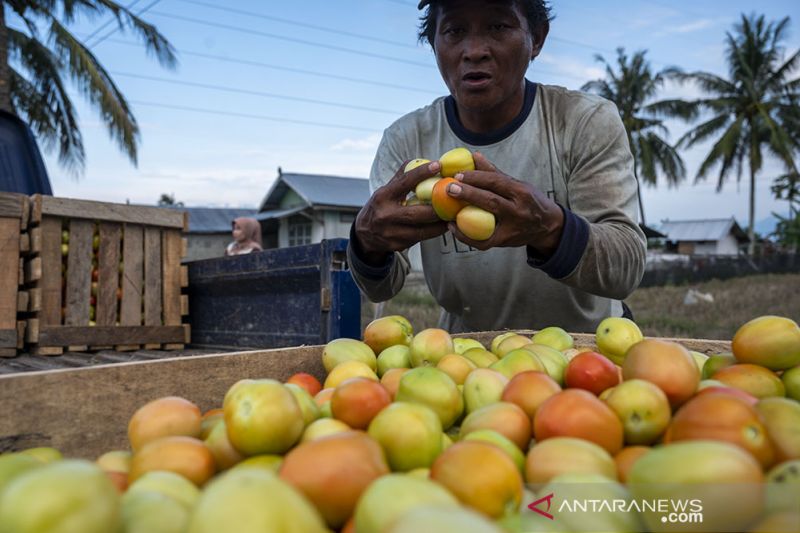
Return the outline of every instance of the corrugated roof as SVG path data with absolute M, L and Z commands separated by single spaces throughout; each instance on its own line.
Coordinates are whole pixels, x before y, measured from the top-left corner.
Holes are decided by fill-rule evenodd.
M 673 242 L 680 242 L 717 241 L 731 233 L 740 241 L 747 241 L 747 236 L 733 217 L 726 219 L 716 219 L 673 221 L 664 221 L 658 230 L 667 235 L 667 240 Z
M 253 217 L 260 221 L 276 219 L 282 218 L 299 212 L 304 210 L 308 208 L 308 206 L 298 206 L 293 208 L 264 211 L 257 214 Z
M 232 208 L 182 207 L 178 209 L 188 212 L 189 222 L 189 233 L 227 233 L 231 232 L 231 223 L 235 218 L 244 217 L 254 217 L 257 211 L 254 209 Z
M 293 190 L 311 206 L 330 206 L 360 208 L 366 203 L 370 196 L 368 179 L 325 175 L 287 173 L 281 173 L 276 180 L 261 205 L 259 211 L 273 210 L 278 208 L 281 200 L 289 188 Z

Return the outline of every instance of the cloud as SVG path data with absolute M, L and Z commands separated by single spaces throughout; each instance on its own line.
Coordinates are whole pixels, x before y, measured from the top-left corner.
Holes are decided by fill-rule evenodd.
M 716 25 L 718 21 L 708 18 L 706 19 L 702 19 L 686 23 L 663 27 L 660 31 L 655 34 L 657 36 L 662 36 L 672 34 L 682 34 L 689 33 L 705 29 Z
M 542 73 L 546 70 L 546 74 L 561 75 L 574 79 L 587 81 L 597 79 L 604 78 L 605 72 L 603 68 L 599 66 L 591 66 L 567 56 L 557 55 L 543 53 L 536 59 L 539 63 L 546 66 Z M 537 67 L 535 61 L 531 68 L 535 74 Z
M 367 151 L 374 152 L 377 148 L 381 138 L 381 134 L 377 133 L 356 139 L 347 138 L 340 141 L 331 146 L 330 150 L 337 152 L 363 152 Z

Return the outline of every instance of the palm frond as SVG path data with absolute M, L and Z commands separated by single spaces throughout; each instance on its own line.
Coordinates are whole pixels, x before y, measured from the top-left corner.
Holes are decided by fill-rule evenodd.
M 704 141 L 726 127 L 730 120 L 729 114 L 722 114 L 714 117 L 703 123 L 693 128 L 687 132 L 678 140 L 677 145 L 681 147 L 690 148 L 696 144 Z
M 111 137 L 135 165 L 137 160 L 137 146 L 139 134 L 138 126 L 125 98 L 116 86 L 110 76 L 92 53 L 55 19 L 51 19 L 50 33 L 55 53 L 64 64 L 81 93 L 88 98 L 91 103 L 99 108 L 101 117 L 106 126 Z

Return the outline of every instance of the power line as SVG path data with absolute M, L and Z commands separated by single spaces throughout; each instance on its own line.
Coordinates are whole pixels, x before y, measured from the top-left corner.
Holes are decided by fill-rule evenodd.
M 96 29 L 83 40 L 87 43 L 90 40 L 116 20 L 116 17 L 112 17 L 103 24 Z M 134 6 L 142 0 L 134 0 L 124 8 L 130 10 Z
M 206 109 L 170 104 L 142 101 L 128 101 L 134 105 L 161 108 L 215 115 L 229 117 L 234 117 L 275 122 L 296 124 L 300 125 L 331 128 L 373 133 L 377 133 L 381 130 L 346 125 L 289 119 L 270 116 L 250 114 L 228 111 Z
M 227 6 L 222 6 L 196 0 L 175 0 L 177 1 L 223 11 L 227 13 L 234 13 L 248 16 L 282 23 L 334 34 L 362 39 L 389 45 L 419 50 L 417 46 L 409 43 L 390 40 L 331 28 L 263 14 L 234 8 Z
M 385 55 L 328 44 L 274 34 L 225 24 L 160 12 L 152 12 L 151 14 L 163 17 L 226 30 L 255 35 L 268 38 L 331 50 L 396 62 L 424 68 L 435 69 L 436 67 L 429 63 L 423 63 Z
M 387 114 L 398 116 L 402 116 L 405 112 L 334 102 L 298 97 L 277 94 L 237 88 L 233 87 L 177 80 L 145 75 L 123 72 L 110 72 L 112 75 L 179 85 L 215 90 L 240 94 L 245 94 L 314 104 Z
M 271 64 L 252 60 L 240 59 L 180 49 L 175 50 L 180 54 L 186 56 L 195 57 L 227 63 L 244 65 L 254 67 L 295 73 L 329 79 L 333 79 L 367 85 L 429 94 L 440 95 L 442 91 L 434 91 L 412 86 L 393 84 L 379 81 L 308 70 Z M 107 42 L 121 45 L 139 47 L 138 43 L 134 43 L 118 39 L 111 39 Z
M 95 47 L 103 42 L 112 35 L 120 28 L 116 27 L 93 43 L 91 46 L 89 46 L 90 49 Z M 136 17 L 144 13 L 153 7 L 162 0 L 155 0 L 148 5 L 137 12 Z

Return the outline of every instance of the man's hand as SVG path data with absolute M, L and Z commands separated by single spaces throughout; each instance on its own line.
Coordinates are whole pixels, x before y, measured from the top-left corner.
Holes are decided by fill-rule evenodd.
M 448 186 L 448 195 L 477 206 L 494 214 L 496 218 L 496 228 L 494 233 L 488 240 L 482 241 L 471 240 L 460 232 L 454 222 L 450 223 L 449 228 L 460 241 L 477 249 L 484 250 L 494 247 L 515 247 L 529 245 L 544 257 L 550 257 L 555 251 L 560 240 L 564 222 L 564 214 L 560 207 L 531 185 L 513 178 L 501 172 L 481 154 L 476 152 L 473 156 L 476 169 L 454 176 L 461 184 L 453 183 Z
M 401 166 L 391 180 L 381 188 L 377 189 L 359 213 L 355 222 L 356 235 L 367 262 L 374 265 L 384 264 L 389 253 L 404 250 L 417 243 L 444 234 L 447 230 L 447 223 L 440 220 L 430 205 L 403 206 L 409 192 L 413 191 L 420 182 L 435 175 L 440 169 L 440 164 L 436 161 L 415 168 L 405 174 L 406 161 Z

